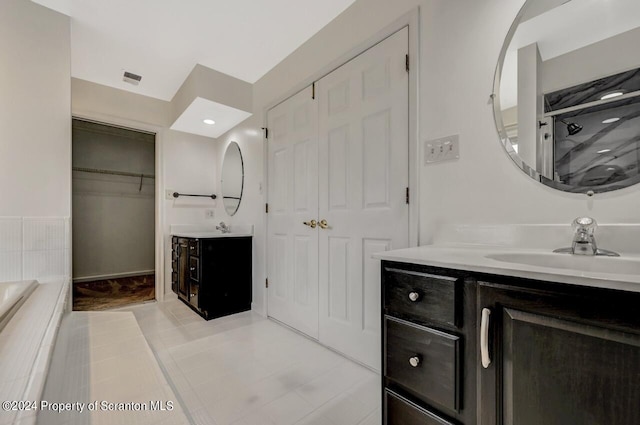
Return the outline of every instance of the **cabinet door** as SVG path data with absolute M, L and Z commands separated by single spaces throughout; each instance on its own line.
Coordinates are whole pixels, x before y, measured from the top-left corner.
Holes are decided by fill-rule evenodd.
M 232 236 L 225 238 L 215 238 L 204 240 L 202 245 L 201 266 L 202 271 L 198 297 L 199 307 L 208 318 L 220 317 L 226 315 L 251 309 L 252 289 L 252 239 L 248 237 L 237 238 Z
M 565 425 L 569 424 L 592 425 L 636 425 L 640 423 L 640 338 L 636 316 L 638 296 L 633 294 L 613 294 L 602 291 L 591 292 L 586 288 L 580 288 L 584 291 L 565 294 L 519 291 L 493 285 L 480 285 L 479 315 L 484 308 L 490 311 L 488 326 L 490 365 L 486 368 L 481 366 L 480 381 L 481 425 Z

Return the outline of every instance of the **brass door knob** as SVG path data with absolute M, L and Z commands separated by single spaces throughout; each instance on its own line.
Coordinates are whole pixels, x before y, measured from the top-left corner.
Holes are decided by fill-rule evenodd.
M 327 229 L 329 227 L 328 224 L 327 220 L 323 219 L 317 224 L 323 229 Z
M 308 226 L 313 229 L 315 229 L 317 225 L 317 224 L 316 220 L 309 220 L 311 221 L 306 221 L 302 223 L 307 226 Z

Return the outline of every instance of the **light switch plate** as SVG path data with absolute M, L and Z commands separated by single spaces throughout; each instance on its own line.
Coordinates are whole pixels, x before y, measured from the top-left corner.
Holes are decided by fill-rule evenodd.
M 448 136 L 437 139 L 429 140 L 425 141 L 424 146 L 424 165 L 437 162 L 459 159 L 459 135 L 451 135 L 453 136 Z

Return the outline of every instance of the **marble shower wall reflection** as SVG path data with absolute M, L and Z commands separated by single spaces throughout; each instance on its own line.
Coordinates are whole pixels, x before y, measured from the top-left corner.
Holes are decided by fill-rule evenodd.
M 575 187 L 589 187 L 607 185 L 625 187 L 640 180 L 640 96 L 618 101 L 581 108 L 563 113 L 554 116 L 554 168 L 556 181 Z M 551 113 L 601 100 L 603 96 L 615 93 L 622 95 L 640 90 L 640 68 L 550 93 L 545 96 L 545 113 Z

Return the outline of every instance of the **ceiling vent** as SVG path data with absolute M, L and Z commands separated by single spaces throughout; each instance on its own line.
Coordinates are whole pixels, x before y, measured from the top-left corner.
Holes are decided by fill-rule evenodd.
M 142 76 L 138 75 L 125 71 L 123 77 L 123 81 L 137 86 L 140 82 L 142 78 Z

